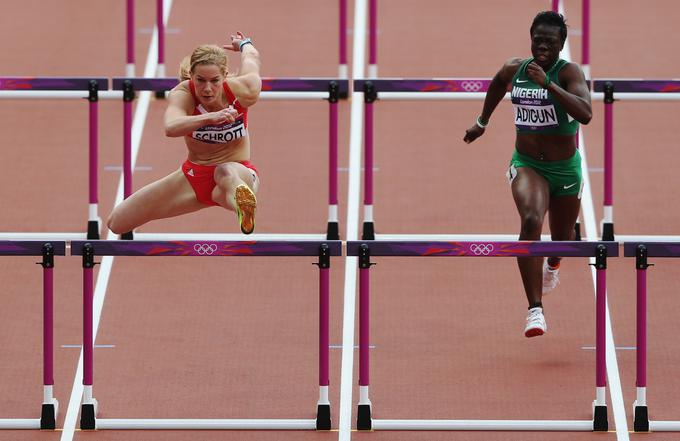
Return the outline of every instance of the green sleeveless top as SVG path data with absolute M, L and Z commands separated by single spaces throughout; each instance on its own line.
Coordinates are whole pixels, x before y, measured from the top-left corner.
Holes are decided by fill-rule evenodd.
M 524 60 L 512 79 L 511 99 L 514 109 L 516 130 L 518 134 L 544 134 L 575 135 L 579 125 L 578 121 L 572 118 L 542 85 L 537 85 L 527 77 L 526 67 L 534 58 Z M 559 71 L 567 64 L 566 60 L 558 59 L 555 63 L 546 73 L 550 80 L 560 86 L 558 78 Z

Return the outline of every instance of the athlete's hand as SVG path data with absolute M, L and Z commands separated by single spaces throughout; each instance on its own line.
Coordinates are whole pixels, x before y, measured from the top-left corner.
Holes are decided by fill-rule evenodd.
M 475 140 L 479 137 L 484 134 L 485 130 L 485 129 L 480 127 L 476 124 L 473 125 L 473 126 L 466 130 L 465 135 L 463 139 L 463 141 L 469 144 Z
M 231 40 L 230 44 L 224 45 L 223 47 L 224 49 L 233 51 L 238 52 L 240 51 L 240 43 L 247 38 L 243 33 L 237 31 L 236 35 L 231 34 L 233 35 L 230 36 Z
M 545 83 L 546 78 L 546 74 L 542 68 L 542 67 L 533 61 L 527 65 L 526 72 L 529 79 L 536 84 L 542 87 Z
M 219 111 L 208 113 L 209 117 L 208 124 L 218 124 L 231 123 L 235 121 L 238 114 L 238 112 L 231 106 L 228 107 Z

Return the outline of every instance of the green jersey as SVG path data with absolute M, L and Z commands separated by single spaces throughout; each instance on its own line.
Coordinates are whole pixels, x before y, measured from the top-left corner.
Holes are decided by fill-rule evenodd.
M 552 96 L 548 90 L 530 80 L 527 75 L 526 70 L 528 64 L 533 61 L 533 57 L 524 60 L 512 79 L 511 100 L 514 108 L 516 131 L 520 134 L 547 134 L 570 135 L 576 134 L 579 125 Z M 560 85 L 558 77 L 559 71 L 568 63 L 564 59 L 559 59 L 545 72 L 550 81 Z

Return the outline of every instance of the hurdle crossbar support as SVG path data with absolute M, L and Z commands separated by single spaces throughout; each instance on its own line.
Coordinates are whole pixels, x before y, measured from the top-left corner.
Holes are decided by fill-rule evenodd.
M 51 243 L 44 243 L 42 249 L 42 261 L 38 263 L 43 267 L 43 401 L 41 410 L 40 429 L 47 430 L 54 430 L 56 427 L 56 420 L 58 413 L 58 401 L 53 397 L 54 375 L 54 368 L 53 364 L 54 356 L 54 316 L 53 273 L 55 249 Z
M 360 395 L 357 417 L 357 430 L 378 430 L 382 429 L 403 430 L 581 430 L 608 431 L 606 399 L 606 358 L 605 354 L 606 332 L 606 258 L 618 256 L 618 242 L 550 242 L 528 241 L 495 242 L 473 241 L 468 242 L 366 241 L 347 241 L 347 256 L 358 256 L 360 276 L 359 291 L 359 381 Z M 595 266 L 597 270 L 596 303 L 596 397 L 593 403 L 593 421 L 579 421 L 556 422 L 544 421 L 506 421 L 466 420 L 375 420 L 371 419 L 372 405 L 368 395 L 369 382 L 369 352 L 370 342 L 369 333 L 370 325 L 369 321 L 370 295 L 369 270 L 372 265 L 370 256 L 475 257 L 528 257 L 532 256 L 595 257 Z
M 364 81 L 362 85 L 364 93 L 364 215 L 362 237 L 363 240 L 375 240 L 375 232 L 373 214 L 373 129 L 373 119 L 374 103 L 377 98 L 377 89 L 373 81 Z
M 89 212 L 87 228 L 87 239 L 99 239 L 100 220 L 98 214 L 98 112 L 99 90 L 98 83 L 94 80 L 90 80 L 88 92 L 89 110 L 89 189 L 88 201 L 89 207 Z

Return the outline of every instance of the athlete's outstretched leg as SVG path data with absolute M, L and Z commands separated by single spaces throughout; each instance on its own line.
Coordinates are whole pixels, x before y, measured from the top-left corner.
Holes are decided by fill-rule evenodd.
M 109 229 L 117 234 L 129 232 L 151 220 L 172 217 L 199 210 L 208 206 L 197 200 L 194 192 L 180 169 L 169 175 L 142 188 L 116 206 L 110 215 L 107 224 Z

